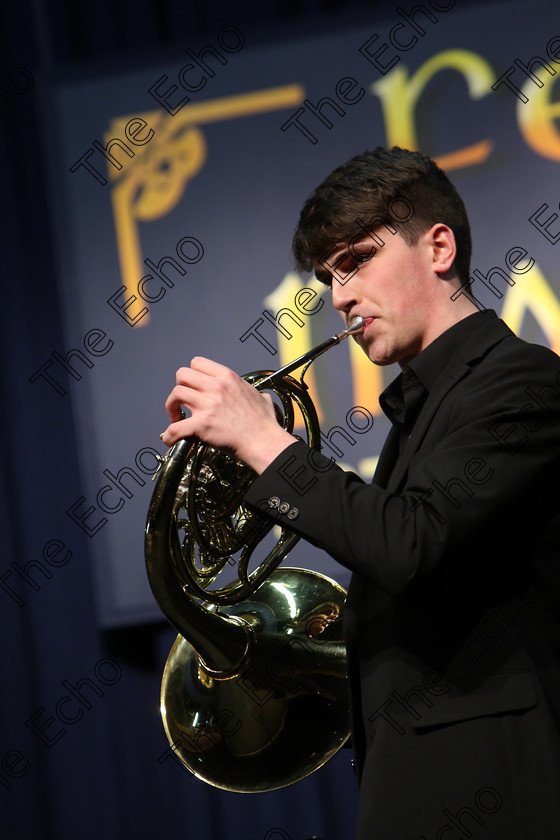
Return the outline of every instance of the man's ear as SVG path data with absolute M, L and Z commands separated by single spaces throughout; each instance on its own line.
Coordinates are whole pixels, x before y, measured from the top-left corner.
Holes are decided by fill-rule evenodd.
M 438 223 L 432 227 L 428 233 L 432 247 L 433 263 L 433 268 L 438 274 L 443 276 L 449 272 L 453 266 L 457 252 L 455 237 L 453 231 L 446 224 Z

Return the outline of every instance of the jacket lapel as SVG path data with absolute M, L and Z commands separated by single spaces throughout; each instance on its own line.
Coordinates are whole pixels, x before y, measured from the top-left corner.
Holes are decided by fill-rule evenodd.
M 397 492 L 406 476 L 410 462 L 414 453 L 418 451 L 429 428 L 430 424 L 442 401 L 451 389 L 465 376 L 469 373 L 470 367 L 461 360 L 460 364 L 439 380 L 437 387 L 431 392 L 418 417 L 402 454 L 386 486 L 388 490 Z
M 416 422 L 402 454 L 386 485 L 387 490 L 398 492 L 407 473 L 412 456 L 417 452 L 441 403 L 456 384 L 469 374 L 475 365 L 481 361 L 494 346 L 512 333 L 503 321 L 496 319 L 486 324 L 466 341 L 451 358 L 425 403 Z

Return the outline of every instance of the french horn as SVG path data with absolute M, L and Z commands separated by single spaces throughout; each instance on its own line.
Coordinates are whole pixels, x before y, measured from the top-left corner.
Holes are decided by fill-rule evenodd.
M 345 651 L 342 636 L 342 613 L 346 592 L 335 581 L 306 569 L 277 567 L 300 539 L 285 526 L 263 560 L 256 564 L 254 552 L 272 543 L 275 521 L 265 499 L 262 512 L 245 506 L 242 498 L 256 476 L 252 470 L 231 456 L 192 438 L 175 443 L 161 461 L 147 518 L 145 544 L 147 574 L 155 599 L 178 635 L 168 657 L 162 679 L 160 712 L 172 751 L 192 775 L 216 787 L 233 792 L 252 793 L 272 791 L 302 780 L 325 764 L 349 738 L 349 721 Z M 314 359 L 365 325 L 359 317 L 347 328 L 275 372 L 257 371 L 242 377 L 259 390 L 268 389 L 278 396 L 277 419 L 290 433 L 294 429 L 295 404 L 303 417 L 308 446 L 320 447 L 320 431 L 316 411 L 304 381 L 305 372 Z M 216 579 L 235 564 L 237 578 L 217 586 Z M 303 366 L 299 381 L 288 374 Z

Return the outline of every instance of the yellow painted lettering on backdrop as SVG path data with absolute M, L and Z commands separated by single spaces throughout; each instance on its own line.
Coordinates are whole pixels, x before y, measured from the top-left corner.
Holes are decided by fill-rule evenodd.
M 531 270 L 516 280 L 516 285 L 508 288 L 500 316 L 516 334 L 520 335 L 525 314 L 528 309 L 542 329 L 547 338 L 549 345 L 556 353 L 560 353 L 560 302 L 536 263 Z
M 415 108 L 420 97 L 430 80 L 439 72 L 450 69 L 458 71 L 466 78 L 470 99 L 477 100 L 491 93 L 491 86 L 495 80 L 495 72 L 487 60 L 475 53 L 460 49 L 450 49 L 437 54 L 424 63 L 410 79 L 406 66 L 397 67 L 380 80 L 371 84 L 370 90 L 380 98 L 384 117 L 387 142 L 388 147 L 395 145 L 414 150 L 418 148 L 415 115 Z M 486 139 L 472 145 L 439 157 L 435 159 L 441 167 L 447 170 L 478 164 L 487 159 L 493 149 L 493 141 Z
M 151 125 L 157 125 L 156 139 L 137 161 L 128 166 L 124 175 L 110 173 L 112 180 L 117 181 L 112 190 L 112 201 L 121 273 L 127 296 L 135 292 L 138 282 L 145 272 L 141 251 L 138 222 L 152 221 L 168 213 L 180 200 L 187 184 L 202 168 L 206 159 L 206 144 L 204 136 L 199 128 L 172 121 L 173 117 L 165 117 L 153 111 L 150 115 Z M 129 317 L 134 318 L 137 310 L 132 305 L 129 309 Z M 118 129 L 119 120 L 114 120 L 110 130 Z M 135 305 L 139 311 L 144 304 L 138 299 Z M 140 322 L 144 326 L 150 318 L 145 316 Z
M 529 78 L 522 91 L 529 101 L 517 100 L 517 118 L 521 133 L 529 147 L 542 156 L 554 160 L 560 160 L 560 133 L 553 120 L 560 118 L 560 100 L 552 101 L 553 88 L 560 76 L 547 76 L 540 88 Z
M 281 325 L 291 334 L 291 338 L 286 337 L 281 331 L 277 331 L 277 343 L 279 355 L 278 363 L 275 369 L 282 367 L 301 355 L 308 352 L 312 347 L 312 324 L 313 313 L 306 315 L 299 310 L 295 303 L 295 296 L 302 287 L 302 278 L 294 272 L 288 272 L 280 283 L 263 301 L 265 305 L 275 316 L 281 309 L 290 310 L 294 317 L 281 316 Z M 305 377 L 305 381 L 308 386 L 310 396 L 315 406 L 320 424 L 324 419 L 316 383 L 313 366 L 312 365 Z M 320 297 L 326 292 L 326 287 L 313 276 L 305 285 Z M 295 428 L 300 429 L 304 426 L 301 417 L 296 416 L 296 423 Z M 297 379 L 301 371 L 295 371 L 291 374 Z M 308 304 L 311 309 L 318 298 Z M 297 319 L 303 322 L 303 326 L 299 326 Z
M 299 326 L 297 322 L 288 315 L 281 316 L 281 324 L 292 335 L 288 338 L 281 332 L 277 331 L 277 344 L 279 352 L 278 369 L 313 348 L 312 313 L 307 315 L 297 308 L 294 301 L 296 294 L 302 287 L 302 278 L 297 274 L 289 271 L 277 287 L 264 299 L 264 303 L 275 315 L 282 309 L 291 310 L 294 316 L 303 321 L 303 326 Z M 373 415 L 381 413 L 378 397 L 384 387 L 382 369 L 372 363 L 352 338 L 344 342 L 348 350 L 352 376 L 353 396 L 353 406 L 361 406 L 368 409 Z M 324 423 L 324 413 L 312 365 L 305 377 L 311 398 L 315 405 L 320 423 Z M 322 282 L 313 277 L 306 283 L 306 287 L 316 293 L 319 299 L 328 291 Z M 303 426 L 300 418 L 297 424 L 297 429 Z M 314 308 L 315 302 L 309 304 L 310 308 Z M 320 336 L 314 343 L 320 343 Z M 292 375 L 300 376 L 297 371 Z
M 352 371 L 354 402 L 354 406 L 360 406 L 366 408 L 374 415 L 381 414 L 381 409 L 378 398 L 384 387 L 383 373 L 381 367 L 373 364 L 356 342 L 350 338 L 348 342 Z
M 169 213 L 181 200 L 190 181 L 202 171 L 207 157 L 206 140 L 201 128 L 203 124 L 246 117 L 300 104 L 305 94 L 301 85 L 287 85 L 207 101 L 185 106 L 179 115 L 164 114 L 160 109 L 139 114 L 155 132 L 155 137 L 149 144 L 135 151 L 136 158 L 122 172 L 108 166 L 110 179 L 113 183 L 112 198 L 117 243 L 122 281 L 126 288 L 125 297 L 135 294 L 144 269 L 138 223 L 152 221 Z M 115 136 L 122 136 L 131 115 L 113 119 L 105 135 L 105 143 Z M 128 307 L 128 317 L 133 319 L 143 305 L 142 301 L 136 301 L 136 307 Z M 150 318 L 146 314 L 136 326 L 145 326 Z

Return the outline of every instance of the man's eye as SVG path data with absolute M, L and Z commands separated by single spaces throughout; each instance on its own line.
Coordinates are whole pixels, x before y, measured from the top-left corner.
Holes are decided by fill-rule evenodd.
M 367 262 L 371 257 L 370 253 L 365 254 L 353 253 L 347 255 L 337 266 L 338 271 L 342 273 L 348 273 L 354 270 L 361 265 Z
M 358 268 L 372 259 L 373 255 L 370 249 L 366 252 L 362 253 L 352 251 L 341 255 L 335 262 L 335 268 L 336 280 L 344 276 L 353 273 Z M 332 288 L 333 282 L 333 275 L 321 271 L 320 276 L 316 275 L 317 279 L 328 288 Z

